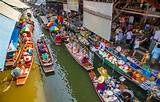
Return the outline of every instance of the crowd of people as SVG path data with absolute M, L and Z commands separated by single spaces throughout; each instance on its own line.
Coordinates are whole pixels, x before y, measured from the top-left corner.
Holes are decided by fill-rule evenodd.
M 125 24 L 121 24 L 124 23 L 119 21 L 119 25 L 120 25 L 115 31 L 115 35 L 114 39 L 115 45 L 121 46 L 121 47 L 125 49 L 129 49 L 132 54 L 131 56 L 134 57 L 136 57 L 136 53 L 138 52 L 142 52 L 142 56 L 143 56 L 141 61 L 144 65 L 145 64 L 149 62 L 150 62 L 151 65 L 149 66 L 154 67 L 153 65 L 157 62 L 157 64 L 160 60 L 160 50 L 158 51 L 160 45 L 159 40 L 160 31 L 158 27 L 157 26 L 153 27 L 152 27 L 148 24 L 147 23 L 144 27 L 144 31 L 141 30 L 140 34 L 137 34 L 137 33 L 133 26 L 133 19 L 131 22 L 129 18 L 129 22 L 128 26 Z M 149 36 L 145 36 L 145 34 L 142 34 L 142 32 L 144 33 L 145 31 L 149 32 Z M 145 51 L 142 50 L 144 50 L 142 46 L 145 42 L 145 46 L 149 47 L 146 49 L 145 47 Z M 122 26 L 125 25 L 127 26 Z M 123 21 L 122 19 L 121 21 Z M 150 44 L 147 44 L 148 43 Z M 123 46 L 124 45 L 126 46 Z

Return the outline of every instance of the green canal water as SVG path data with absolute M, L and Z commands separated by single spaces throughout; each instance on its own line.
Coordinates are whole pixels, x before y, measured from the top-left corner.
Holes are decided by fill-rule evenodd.
M 99 99 L 93 87 L 87 71 L 84 70 L 72 57 L 68 52 L 64 45 L 60 46 L 56 46 L 52 43 L 49 43 L 50 47 L 53 53 L 53 55 L 55 59 L 55 64 L 54 69 L 55 67 L 55 73 L 52 75 L 48 75 L 46 76 L 43 72 L 39 64 L 39 62 L 36 54 L 35 52 L 34 63 L 31 72 L 27 81 L 25 85 L 21 86 L 16 86 L 14 81 L 10 83 L 10 81 L 6 82 L 1 82 L 0 85 L 0 102 L 99 102 Z M 35 23 L 35 31 L 33 37 L 33 41 L 36 42 L 42 32 L 42 31 L 38 22 L 36 19 L 34 19 Z M 8 70 L 0 74 L 0 79 L 1 81 L 7 79 L 8 79 L 8 75 L 10 78 L 10 70 Z M 6 92 L 2 92 L 2 91 L 6 89 Z M 49 38 L 50 42 L 52 41 Z

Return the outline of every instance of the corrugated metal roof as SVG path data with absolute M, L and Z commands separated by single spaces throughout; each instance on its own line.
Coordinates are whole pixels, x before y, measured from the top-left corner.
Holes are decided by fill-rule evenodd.
M 1 0 L 4 2 L 10 5 L 20 8 L 31 8 L 28 6 L 24 3 L 18 0 Z
M 0 14 L 1 14 L 16 21 L 18 21 L 21 15 L 22 14 L 11 7 L 6 4 L 2 2 L 0 2 Z

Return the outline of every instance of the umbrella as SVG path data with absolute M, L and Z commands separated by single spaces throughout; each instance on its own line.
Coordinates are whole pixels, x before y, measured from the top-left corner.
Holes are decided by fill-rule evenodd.
M 49 28 L 50 31 L 58 31 L 59 29 L 59 28 L 55 26 L 51 26 L 53 27 Z
M 56 22 L 54 21 L 56 20 L 50 19 L 51 24 L 52 22 Z
M 14 77 L 17 77 L 21 75 L 21 69 L 17 67 L 18 68 L 16 68 L 11 71 L 11 75 Z
M 57 19 L 59 17 L 57 16 L 52 16 L 51 18 Z
M 25 27 L 21 29 L 23 31 L 30 32 L 30 31 L 29 27 Z
M 47 27 L 51 27 L 52 25 L 52 23 L 50 21 L 47 25 Z
M 57 26 L 57 23 L 52 23 L 52 26 Z

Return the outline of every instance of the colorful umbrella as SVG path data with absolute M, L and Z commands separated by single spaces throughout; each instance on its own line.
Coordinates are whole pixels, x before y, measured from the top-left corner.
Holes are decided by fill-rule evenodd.
M 29 27 L 25 27 L 21 29 L 23 31 L 30 32 L 30 31 Z
M 49 28 L 50 31 L 58 31 L 59 29 L 59 28 L 55 26 L 51 26 L 53 27 Z
M 52 23 L 52 26 L 57 26 L 57 23 Z
M 52 19 L 51 18 L 49 22 L 51 22 L 51 23 L 56 21 Z
M 54 17 L 50 17 L 50 20 L 56 20 L 58 19 Z
M 52 23 L 50 22 L 47 24 L 48 25 L 46 26 L 50 28 L 52 25 Z
M 54 18 L 58 18 L 58 16 L 51 16 Z

